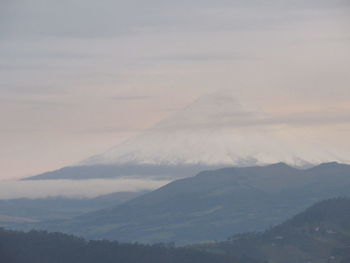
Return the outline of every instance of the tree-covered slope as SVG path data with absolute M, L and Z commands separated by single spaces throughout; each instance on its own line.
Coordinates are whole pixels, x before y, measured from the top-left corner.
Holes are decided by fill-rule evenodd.
M 32 231 L 28 233 L 9 231 L 0 229 L 0 262 L 7 263 L 214 263 L 234 263 L 238 262 L 234 258 L 223 255 L 218 255 L 189 248 L 175 248 L 171 246 L 161 245 L 156 245 L 150 246 L 135 244 L 121 244 L 116 242 L 102 241 L 88 241 L 72 236 L 65 235 L 60 233 L 50 233 Z
M 318 263 L 346 263 L 350 262 L 350 199 L 345 198 L 343 200 L 339 198 L 320 202 L 282 224 L 272 228 L 262 233 L 255 233 L 233 236 L 230 241 L 203 246 L 204 250 L 229 255 L 234 255 L 239 257 L 263 260 L 273 263 L 317 262 Z

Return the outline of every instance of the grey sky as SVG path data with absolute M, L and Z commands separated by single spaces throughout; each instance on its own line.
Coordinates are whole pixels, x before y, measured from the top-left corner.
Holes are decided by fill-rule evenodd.
M 260 125 L 285 124 L 291 129 L 316 129 L 324 131 L 324 139 L 330 142 L 336 133 L 337 140 L 346 139 L 349 128 L 350 72 L 350 2 L 346 0 L 325 0 L 219 1 L 203 0 L 171 1 L 163 0 L 141 1 L 116 1 L 108 0 L 101 2 L 89 0 L 5 0 L 0 3 L 0 141 L 1 178 L 26 176 L 70 164 L 100 152 L 149 127 L 200 97 L 223 89 L 231 92 L 241 104 L 268 117 L 260 119 Z M 242 125 L 250 120 L 244 120 L 233 125 Z

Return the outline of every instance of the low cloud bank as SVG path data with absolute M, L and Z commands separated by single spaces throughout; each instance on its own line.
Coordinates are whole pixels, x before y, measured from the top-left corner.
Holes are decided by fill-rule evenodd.
M 75 198 L 92 198 L 101 195 L 119 192 L 132 192 L 156 189 L 170 182 L 163 180 L 117 178 L 119 179 L 103 179 L 81 180 L 78 181 L 74 180 L 52 180 L 30 181 L 0 181 L 0 199 L 29 198 L 40 198 L 60 196 Z

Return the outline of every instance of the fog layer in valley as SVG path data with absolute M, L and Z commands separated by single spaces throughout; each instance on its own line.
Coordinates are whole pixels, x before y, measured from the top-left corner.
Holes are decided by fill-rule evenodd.
M 119 178 L 117 179 L 101 179 L 81 180 L 77 181 L 73 180 L 62 180 L 24 181 L 6 180 L 0 181 L 0 199 L 27 198 L 41 198 L 59 196 L 82 198 L 86 197 L 90 198 L 106 194 L 117 192 L 132 192 L 137 191 L 152 190 L 165 185 L 169 181 L 146 179 L 135 179 Z

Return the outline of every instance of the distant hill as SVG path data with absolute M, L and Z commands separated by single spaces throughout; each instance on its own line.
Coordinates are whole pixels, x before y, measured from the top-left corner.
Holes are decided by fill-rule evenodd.
M 67 221 L 55 222 L 44 224 L 29 224 L 29 228 L 45 229 L 77 234 L 88 238 L 99 239 L 103 238 L 124 241 L 136 241 L 148 243 L 167 242 L 175 241 L 180 244 L 186 244 L 206 241 L 223 240 L 232 234 L 262 230 L 270 226 L 278 224 L 305 209 L 316 202 L 330 198 L 344 196 L 350 196 L 350 166 L 336 163 L 328 163 L 304 170 L 294 168 L 282 163 L 262 167 L 230 168 L 201 172 L 195 177 L 178 180 L 150 193 L 146 194 L 115 207 L 86 214 Z
M 323 201 L 311 207 L 282 224 L 262 233 L 255 233 L 233 236 L 230 241 L 215 244 L 198 246 L 207 251 L 246 258 L 265 260 L 272 263 L 293 263 L 298 262 L 335 263 L 346 263 L 350 262 L 350 198 Z

